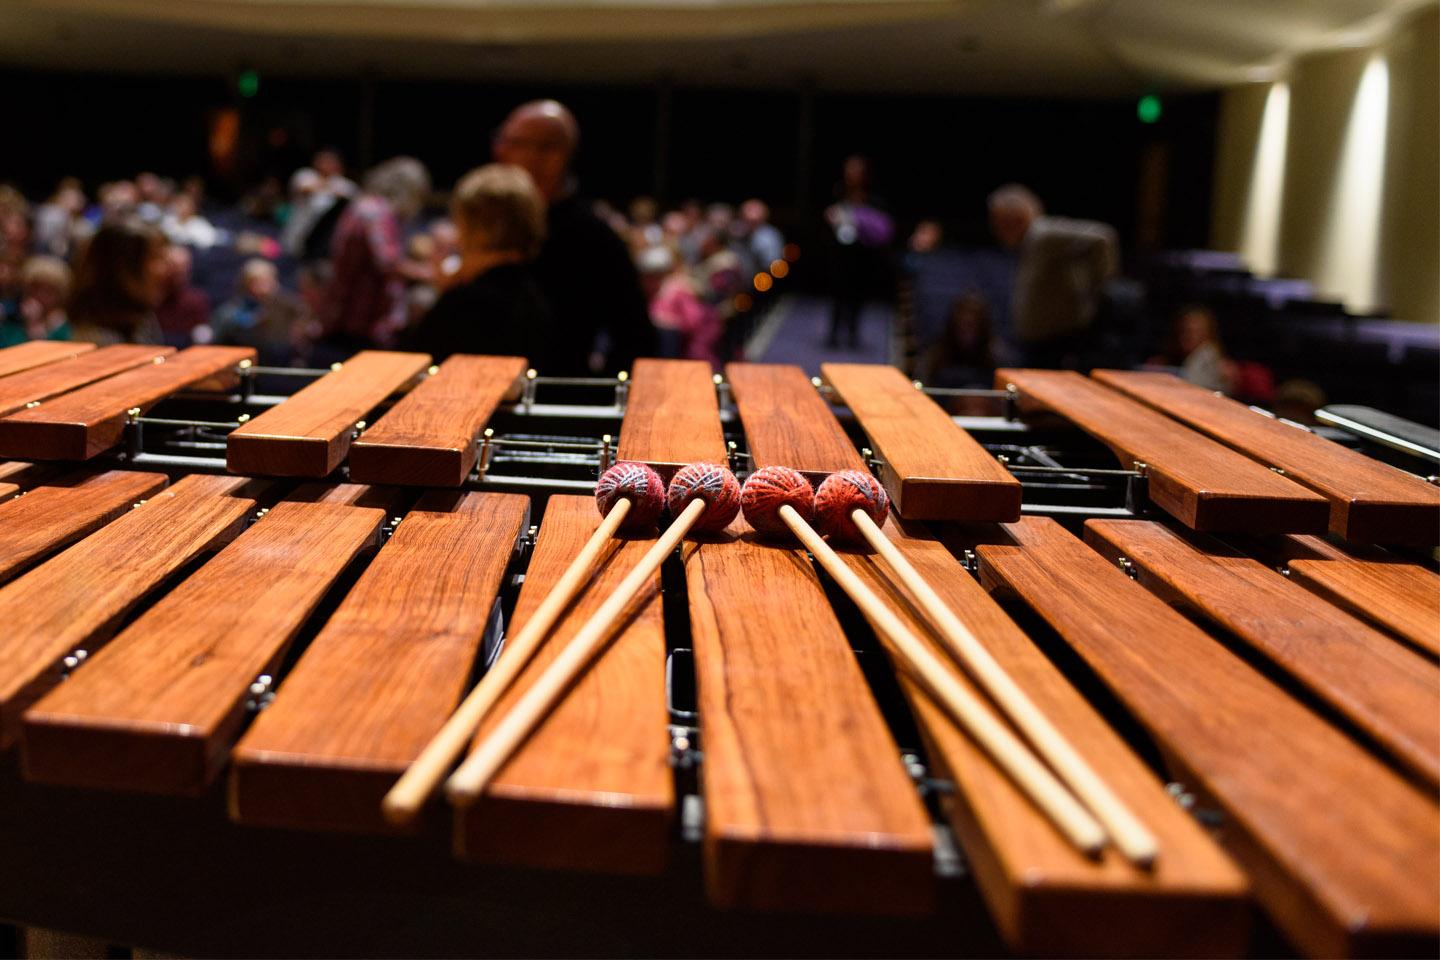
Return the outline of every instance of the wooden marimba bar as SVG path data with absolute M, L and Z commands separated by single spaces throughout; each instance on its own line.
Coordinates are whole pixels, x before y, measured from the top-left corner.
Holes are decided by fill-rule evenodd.
M 640 360 L 623 403 L 548 412 L 582 437 L 554 441 L 573 477 L 527 479 L 490 469 L 493 451 L 546 448 L 523 359 L 364 352 L 284 398 L 252 398 L 253 356 L 243 349 L 29 346 L 0 352 L 0 457 L 0 573 L 0 740 L 10 756 L 0 798 L 0 918 L 180 952 L 958 953 L 1236 956 L 1287 943 L 1309 955 L 1433 953 L 1440 935 L 1440 643 L 1440 578 L 1421 560 L 1373 544 L 1440 543 L 1440 490 L 1414 476 L 1161 375 L 1004 370 L 996 378 L 1020 409 L 1057 415 L 1112 452 L 1145 509 L 1046 506 L 1026 476 L 1084 477 L 1088 468 L 1006 464 L 892 368 L 827 364 L 823 393 L 795 367 L 731 364 L 720 393 L 703 363 Z M 529 619 L 599 522 L 583 478 L 613 459 L 648 463 L 667 475 L 689 462 L 793 467 L 817 482 L 838 469 L 875 470 L 897 509 L 885 528 L 892 542 L 1159 841 L 1153 865 L 1075 850 L 929 693 L 797 545 L 763 541 L 739 518 L 722 535 L 693 538 L 641 590 L 601 653 L 473 803 L 448 813 L 438 797 L 412 836 L 397 836 L 379 804 L 504 644 Z M 642 558 L 654 534 L 623 536 L 478 731 L 477 746 Z M 842 560 L 983 701 L 983 689 L 944 650 L 913 597 L 867 552 L 846 549 Z M 180 438 L 158 456 L 143 441 L 166 429 Z M 492 435 L 508 416 L 529 440 Z M 619 422 L 618 448 L 593 436 Z

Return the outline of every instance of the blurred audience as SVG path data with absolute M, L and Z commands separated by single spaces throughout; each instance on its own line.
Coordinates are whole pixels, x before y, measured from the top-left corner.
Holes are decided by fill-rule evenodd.
M 267 365 L 327 365 L 365 347 L 414 343 L 441 358 L 458 351 L 524 353 L 543 375 L 582 375 L 626 368 L 644 354 L 700 359 L 717 368 L 743 354 L 751 329 L 781 293 L 805 288 L 807 271 L 788 281 L 798 257 L 761 198 L 688 198 L 673 208 L 648 195 L 593 203 L 580 197 L 572 167 L 581 136 L 573 114 L 552 100 L 518 106 L 501 125 L 492 144 L 495 164 L 472 171 L 454 188 L 449 216 L 421 215 L 431 191 L 428 173 L 416 159 L 396 158 L 369 171 L 363 192 L 348 178 L 339 152 L 324 148 L 287 178 L 256 183 L 239 204 L 208 200 L 203 179 L 153 169 L 101 183 L 88 199 L 82 182 L 68 176 L 33 207 L 15 188 L 0 184 L 0 346 L 40 337 L 171 343 L 214 342 L 254 345 Z M 989 194 L 989 225 L 1002 252 L 946 247 L 946 230 L 937 219 L 918 219 L 903 249 L 892 250 L 896 222 L 872 191 L 869 161 L 856 155 L 847 159 L 820 231 L 829 253 L 830 342 L 857 346 L 861 305 L 885 293 L 893 267 L 901 266 L 909 280 L 902 306 L 926 321 L 906 328 L 916 377 L 936 386 L 986 387 L 996 365 L 1129 366 L 1157 349 L 1157 333 L 1174 306 L 1194 298 L 1221 310 L 1236 357 L 1228 356 L 1212 309 L 1199 303 L 1177 311 L 1163 349 L 1151 360 L 1204 387 L 1305 420 L 1324 398 L 1309 381 L 1289 380 L 1276 391 L 1270 369 L 1251 359 L 1260 353 L 1286 378 L 1307 371 L 1262 351 L 1227 301 L 1184 290 L 1147 299 L 1147 281 L 1131 280 L 1128 301 L 1119 283 L 1116 233 L 1103 223 L 1048 216 L 1034 192 L 1014 183 Z

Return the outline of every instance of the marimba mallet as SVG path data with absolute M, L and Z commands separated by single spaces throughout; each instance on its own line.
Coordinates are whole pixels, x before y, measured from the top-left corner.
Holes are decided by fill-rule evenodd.
M 479 746 L 447 782 L 446 792 L 452 803 L 463 806 L 476 802 L 489 782 L 605 643 L 631 600 L 644 588 L 689 531 L 719 532 L 729 525 L 739 512 L 740 486 L 731 471 L 717 464 L 700 463 L 686 466 L 674 475 L 668 490 L 668 505 L 674 519 L 667 529 Z
M 835 538 L 869 543 L 917 600 L 953 654 L 1075 794 L 1104 825 L 1117 849 L 1127 858 L 1140 865 L 1152 864 L 1159 851 L 1154 837 L 969 630 L 883 531 L 868 505 L 886 497 L 883 486 L 871 474 L 854 469 L 831 474 L 821 483 L 816 495 L 816 514 L 821 530 Z
M 888 637 L 907 669 L 986 751 L 1071 843 L 1088 855 L 1097 855 L 1108 840 L 1104 828 L 1002 722 L 977 698 L 956 681 L 943 664 L 872 590 L 856 575 L 808 523 L 815 501 L 808 481 L 797 470 L 772 466 L 757 471 L 747 480 L 742 498 L 746 520 L 760 533 L 776 533 L 789 529 L 881 633 Z M 878 497 L 866 498 L 858 493 L 847 501 L 846 518 L 853 511 L 872 511 L 883 521 L 889 503 L 882 489 Z
M 399 826 L 411 822 L 473 737 L 481 722 L 531 659 L 552 627 L 593 573 L 601 553 L 618 531 L 652 529 L 665 506 L 665 484 L 658 474 L 644 463 L 619 463 L 606 470 L 595 486 L 596 504 L 604 519 L 521 630 L 506 641 L 504 652 L 382 800 L 382 810 L 387 820 Z

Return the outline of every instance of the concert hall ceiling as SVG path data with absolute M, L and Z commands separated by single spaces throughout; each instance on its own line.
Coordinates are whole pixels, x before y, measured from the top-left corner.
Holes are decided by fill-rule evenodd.
M 681 84 L 771 88 L 809 81 L 826 90 L 1108 96 L 1155 88 L 1200 89 L 1271 77 L 1292 57 L 1314 50 L 1367 43 L 1418 0 L 841 0 L 832 3 L 803 0 L 9 0 L 0 6 L 0 65 L 129 72 L 208 72 L 246 67 L 283 74 L 347 75 L 368 70 L 384 76 L 483 78 L 580 83 L 650 83 L 666 76 Z

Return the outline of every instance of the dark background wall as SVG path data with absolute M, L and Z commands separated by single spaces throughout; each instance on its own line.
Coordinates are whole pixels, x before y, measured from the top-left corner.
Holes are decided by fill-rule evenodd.
M 322 144 L 339 147 L 355 167 L 403 152 L 422 158 L 442 189 L 487 156 L 492 131 L 512 106 L 531 97 L 556 96 L 576 110 L 584 133 L 578 167 L 585 192 L 622 203 L 639 194 L 657 194 L 668 204 L 690 197 L 734 202 L 753 195 L 769 199 L 781 224 L 802 237 L 830 197 L 841 160 L 850 153 L 867 153 L 875 164 L 875 189 L 907 224 L 925 216 L 943 219 L 954 241 L 985 243 L 984 198 L 993 187 L 1013 179 L 1033 186 L 1054 212 L 1114 222 L 1128 248 L 1203 246 L 1208 228 L 1217 100 L 1211 95 L 1168 97 L 1159 124 L 1140 124 L 1133 100 L 1049 100 L 847 94 L 799 89 L 766 92 L 653 87 L 552 88 L 376 78 L 327 79 L 263 76 L 255 98 L 238 98 L 232 76 L 108 76 L 0 71 L 9 134 L 0 148 L 0 178 L 41 196 L 63 175 L 80 176 L 88 186 L 148 169 L 176 177 L 205 172 L 216 196 L 234 195 L 266 174 L 285 176 Z M 229 181 L 215 177 L 206 157 L 207 127 L 216 110 L 238 108 L 242 132 L 241 167 Z

